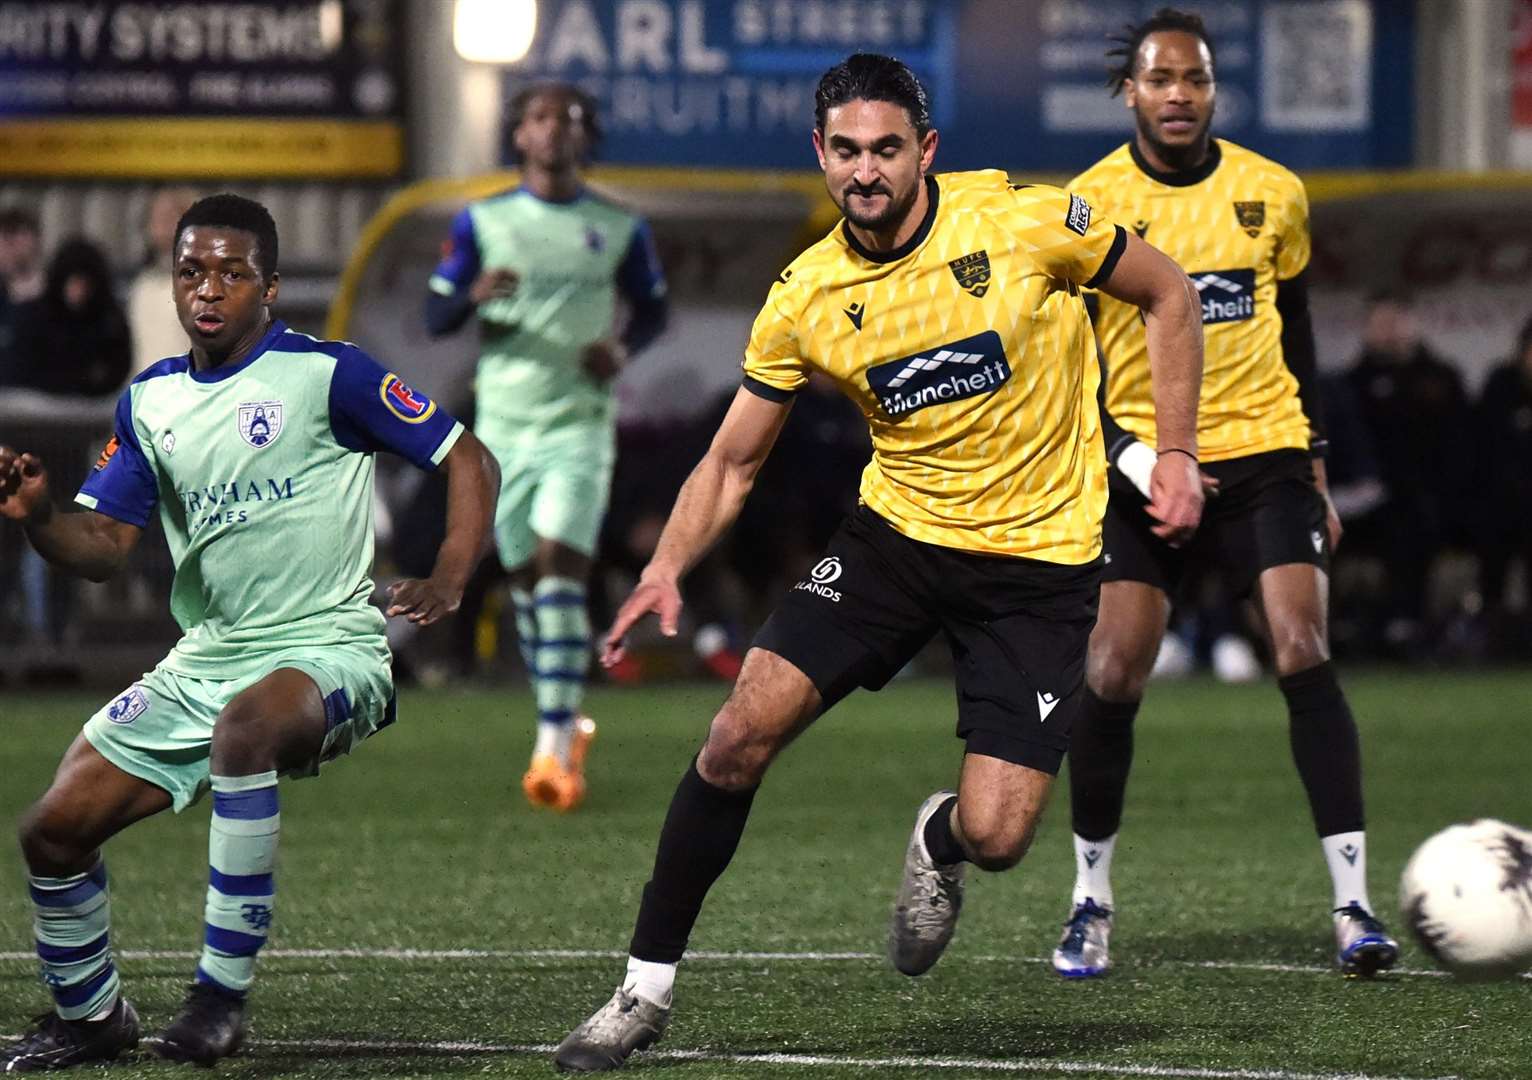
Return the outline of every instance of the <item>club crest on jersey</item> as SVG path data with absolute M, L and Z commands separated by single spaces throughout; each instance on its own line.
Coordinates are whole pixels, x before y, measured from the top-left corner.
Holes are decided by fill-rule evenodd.
M 1261 201 L 1235 201 L 1233 204 L 1237 218 L 1239 224 L 1250 237 L 1254 238 L 1258 236 L 1264 224 L 1265 214 L 1265 202 Z
M 237 407 L 237 424 L 240 435 L 250 446 L 260 449 L 270 445 L 280 434 L 283 428 L 284 406 L 281 401 L 244 402 Z
M 985 296 L 991 277 L 991 269 L 986 250 L 982 249 L 948 262 L 959 286 L 976 298 Z
M 1012 375 L 999 334 L 992 330 L 974 336 L 871 367 L 867 372 L 868 385 L 886 414 L 898 420 L 925 407 L 993 393 L 1008 381 Z
M 398 418 L 408 423 L 421 424 L 434 413 L 436 406 L 432 400 L 403 383 L 397 375 L 391 372 L 386 374 L 380 386 L 380 397 L 386 408 Z

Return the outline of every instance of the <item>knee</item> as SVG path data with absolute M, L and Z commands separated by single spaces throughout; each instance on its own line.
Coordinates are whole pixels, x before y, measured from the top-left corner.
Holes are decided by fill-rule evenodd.
M 1090 689 L 1101 699 L 1114 702 L 1130 702 L 1142 699 L 1153 662 L 1153 651 L 1141 647 L 1135 648 L 1125 642 L 1114 640 L 1092 641 L 1087 660 L 1087 682 Z
M 269 719 L 258 704 L 246 698 L 238 697 L 221 711 L 214 725 L 210 751 L 213 771 L 225 775 L 243 775 L 270 770 L 276 766 Z
M 1278 675 L 1285 676 L 1310 669 L 1326 662 L 1329 658 L 1326 636 L 1323 624 L 1313 620 L 1295 620 L 1281 625 L 1274 625 L 1271 630 L 1273 654 Z
M 737 711 L 726 704 L 713 723 L 698 761 L 698 772 L 710 783 L 728 790 L 741 790 L 753 787 L 760 783 L 778 748 L 771 740 L 761 736 L 757 728 Z
M 37 803 L 23 815 L 17 830 L 18 841 L 27 867 L 34 874 L 46 876 L 67 876 L 81 871 L 83 862 L 89 857 L 93 849 L 83 847 L 74 836 L 74 832 L 58 813 L 53 812 L 42 803 Z
M 960 812 L 959 819 L 965 850 L 971 861 L 983 870 L 994 872 L 1007 870 L 1018 864 L 1029 849 L 1034 831 L 1033 822 L 1015 823 L 979 816 L 971 820 Z

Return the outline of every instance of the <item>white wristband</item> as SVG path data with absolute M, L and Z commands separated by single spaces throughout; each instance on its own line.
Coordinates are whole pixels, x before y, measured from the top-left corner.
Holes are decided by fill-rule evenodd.
M 1158 458 L 1156 452 L 1146 444 L 1136 439 L 1128 444 L 1117 456 L 1115 463 L 1120 472 L 1143 494 L 1146 499 L 1151 498 L 1150 478 Z

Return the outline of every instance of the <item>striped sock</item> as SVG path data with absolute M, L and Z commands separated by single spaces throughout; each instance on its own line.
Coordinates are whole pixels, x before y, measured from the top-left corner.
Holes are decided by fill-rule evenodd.
M 116 1002 L 121 984 L 112 959 L 109 938 L 109 899 L 107 874 L 104 861 L 100 861 L 87 873 L 60 878 L 29 876 L 30 893 L 35 906 L 34 931 L 42 981 L 50 988 L 59 1015 L 68 1020 L 91 1019 L 108 1011 Z
M 214 805 L 209 840 L 210 881 L 205 905 L 205 943 L 195 978 L 239 995 L 247 991 L 252 981 L 256 955 L 266 941 L 272 918 L 274 895 L 273 874 L 280 822 L 275 771 L 240 777 L 211 776 Z
M 525 590 L 512 587 L 509 592 L 513 604 L 519 651 L 529 679 L 535 686 L 537 641 L 538 637 L 533 595 Z
M 551 576 L 540 579 L 533 591 L 537 633 L 535 692 L 539 717 L 539 748 L 550 742 L 560 760 L 566 763 L 574 722 L 582 703 L 590 651 L 591 632 L 586 604 L 586 586 L 581 580 Z

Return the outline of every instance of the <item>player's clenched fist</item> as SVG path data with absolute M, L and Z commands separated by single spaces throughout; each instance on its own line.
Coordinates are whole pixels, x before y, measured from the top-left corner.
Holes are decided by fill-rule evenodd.
M 40 459 L 31 454 L 19 453 L 9 447 L 0 446 L 0 515 L 13 520 L 23 521 L 29 519 L 41 508 L 49 505 L 47 474 Z
M 1159 523 L 1150 527 L 1153 534 L 1177 546 L 1190 539 L 1200 521 L 1204 498 L 1202 480 L 1196 459 L 1182 450 L 1161 450 L 1150 479 L 1150 503 L 1146 510 Z

